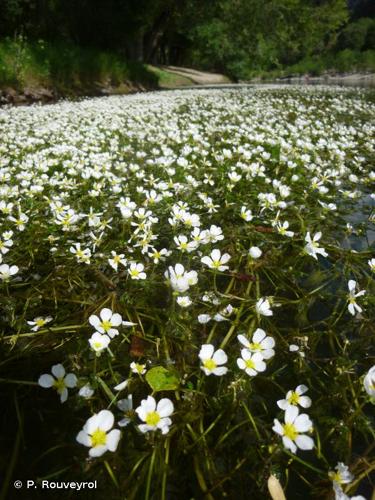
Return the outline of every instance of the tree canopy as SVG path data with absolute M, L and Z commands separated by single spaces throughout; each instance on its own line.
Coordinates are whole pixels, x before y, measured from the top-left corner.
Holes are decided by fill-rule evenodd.
M 57 0 L 3 0 L 0 4 L 0 37 L 11 37 L 20 33 L 33 40 L 63 41 L 83 46 L 117 51 L 129 59 L 153 63 L 187 65 L 222 71 L 238 77 L 250 69 L 274 69 L 293 64 L 305 57 L 322 55 L 334 47 L 362 50 L 373 48 L 375 28 L 374 13 L 374 3 L 366 0 L 265 0 L 77 0 L 73 1 Z

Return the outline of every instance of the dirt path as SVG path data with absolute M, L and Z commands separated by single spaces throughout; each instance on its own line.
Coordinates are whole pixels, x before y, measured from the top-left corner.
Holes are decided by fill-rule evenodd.
M 211 73 L 200 71 L 195 70 L 190 68 L 179 67 L 173 66 L 162 66 L 161 68 L 165 71 L 179 75 L 190 79 L 193 83 L 201 85 L 210 84 L 215 84 L 230 83 L 230 79 L 224 75 L 216 73 Z

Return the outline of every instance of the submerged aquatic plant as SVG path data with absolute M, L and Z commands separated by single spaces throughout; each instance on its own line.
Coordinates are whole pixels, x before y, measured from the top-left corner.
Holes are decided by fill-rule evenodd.
M 374 435 L 372 414 L 374 397 L 373 349 L 374 317 L 374 155 L 371 141 L 374 131 L 375 106 L 371 92 L 345 89 L 275 87 L 256 89 L 188 90 L 66 102 L 51 105 L 0 109 L 0 323 L 3 357 L 0 363 L 0 391 L 6 402 L 2 448 L 1 463 L 9 464 L 6 477 L 48 477 L 72 481 L 96 479 L 108 498 L 215 498 L 258 499 L 267 496 L 267 477 L 289 498 L 308 496 L 324 498 L 335 492 L 337 499 L 370 492 Z M 64 405 L 42 387 L 55 389 Z M 333 483 L 326 479 L 337 463 Z

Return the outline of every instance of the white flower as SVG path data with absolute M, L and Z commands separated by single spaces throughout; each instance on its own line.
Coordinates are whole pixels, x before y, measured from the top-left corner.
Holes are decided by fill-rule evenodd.
M 146 373 L 146 365 L 144 364 L 137 364 L 139 363 L 132 362 L 130 365 L 131 371 L 140 375 L 142 375 Z
M 278 434 L 282 436 L 282 440 L 285 448 L 290 449 L 292 453 L 296 452 L 298 448 L 304 450 L 311 450 L 314 446 L 314 442 L 312 438 L 304 434 L 312 429 L 312 423 L 307 414 L 299 414 L 298 408 L 295 406 L 288 406 L 285 412 L 284 419 L 285 424 L 281 424 L 277 419 L 274 419 L 274 425 L 272 429 Z
M 201 257 L 201 262 L 208 266 L 209 268 L 214 269 L 219 271 L 223 271 L 228 270 L 229 266 L 222 265 L 225 264 L 231 259 L 230 255 L 226 253 L 222 255 L 221 254 L 220 250 L 216 249 L 215 249 L 211 251 L 210 257 L 206 256 L 205 255 L 202 259 Z
M 81 244 L 79 243 L 75 243 L 75 247 L 71 246 L 70 248 L 70 252 L 76 255 L 77 261 L 81 263 L 90 264 L 90 261 L 91 253 L 90 249 L 81 249 Z
M 144 265 L 140 263 L 131 262 L 128 272 L 132 280 L 142 280 L 146 279 L 146 273 L 142 271 L 144 271 Z
M 330 471 L 329 474 L 330 479 L 338 484 L 348 484 L 353 481 L 354 477 L 354 476 L 349 470 L 348 466 L 347 466 L 342 462 L 340 462 L 335 466 L 336 472 Z
M 91 337 L 89 340 L 90 347 L 98 354 L 100 354 L 103 350 L 107 348 L 110 342 L 110 337 L 107 336 L 109 335 L 99 333 L 97 330 Z
M 119 334 L 119 331 L 115 327 L 116 327 L 122 324 L 122 319 L 121 315 L 117 313 L 113 313 L 109 308 L 103 308 L 100 312 L 99 317 L 95 315 L 91 315 L 89 318 L 89 323 L 100 333 L 105 333 L 111 338 Z
M 90 447 L 89 454 L 90 457 L 98 457 L 104 454 L 108 450 L 114 452 L 117 448 L 121 435 L 121 431 L 118 429 L 109 430 L 113 427 L 114 421 L 114 416 L 109 410 L 103 410 L 89 418 L 83 428 L 76 437 L 76 440 L 81 444 L 85 446 Z
M 375 272 L 375 258 L 372 258 L 372 259 L 368 261 L 368 263 L 372 272 Z
M 289 223 L 288 221 L 284 221 L 282 225 L 281 222 L 277 222 L 277 229 L 279 233 L 280 234 L 288 237 L 292 237 L 294 236 L 294 232 L 292 231 L 288 231 Z
M 131 393 L 126 399 L 122 399 L 117 402 L 117 406 L 124 414 L 124 418 L 118 422 L 119 427 L 124 427 L 128 425 L 131 421 L 130 415 L 132 414 L 133 410 L 133 401 Z
M 255 306 L 256 312 L 261 315 L 268 316 L 272 316 L 273 314 L 272 309 L 271 311 L 269 300 L 265 298 L 260 298 L 257 302 Z
M 317 254 L 319 254 L 325 257 L 329 256 L 328 255 L 324 248 L 320 247 L 319 246 L 318 242 L 323 234 L 320 232 L 316 233 L 312 240 L 309 232 L 307 232 L 305 239 L 307 243 L 304 249 L 307 254 L 311 256 L 317 260 Z
M 335 495 L 335 500 L 367 500 L 362 495 L 358 495 L 351 497 L 350 497 L 344 493 L 341 487 L 338 483 L 334 481 L 333 484 L 333 488 Z
M 4 281 L 9 281 L 10 277 L 18 273 L 19 269 L 16 265 L 10 266 L 6 264 L 2 264 L 1 266 L 0 264 L 0 279 Z
M 53 387 L 60 395 L 60 400 L 62 404 L 67 400 L 68 394 L 68 388 L 74 388 L 77 384 L 77 377 L 72 373 L 66 374 L 65 370 L 62 364 L 53 365 L 51 369 L 52 375 L 48 374 L 44 374 L 39 377 L 38 383 L 41 387 L 45 388 L 49 388 Z
M 205 243 L 215 243 L 220 240 L 224 239 L 221 228 L 215 225 L 211 225 L 210 229 L 205 231 Z
M 124 254 L 118 254 L 114 251 L 111 251 L 112 257 L 113 258 L 108 259 L 108 262 L 111 267 L 117 272 L 118 270 L 118 265 L 121 264 L 124 266 L 126 266 L 127 262 L 125 258 Z
M 207 376 L 213 374 L 217 376 L 221 376 L 227 373 L 228 367 L 218 366 L 227 363 L 228 358 L 224 351 L 220 349 L 214 352 L 214 346 L 211 344 L 202 344 L 199 354 L 199 357 L 202 363 L 201 368 Z
M 218 322 L 227 321 L 229 321 L 228 316 L 229 316 L 233 313 L 234 309 L 232 305 L 230 304 L 229 303 L 226 307 L 219 312 L 214 315 L 213 319 Z
M 254 352 L 259 352 L 264 359 L 269 359 L 274 356 L 275 352 L 273 348 L 275 345 L 275 341 L 273 337 L 267 336 L 265 331 L 259 328 L 254 332 L 251 342 L 242 334 L 237 336 L 237 338 L 241 344 L 243 344 L 249 351 Z
M 152 258 L 154 263 L 156 264 L 159 263 L 160 260 L 165 260 L 167 256 L 171 255 L 171 251 L 169 251 L 165 248 L 162 248 L 162 249 L 158 251 L 157 249 L 153 248 L 151 252 L 148 253 L 148 256 Z
M 241 218 L 247 222 L 251 221 L 253 218 L 252 212 L 244 206 L 241 207 L 241 212 L 240 214 Z
M 189 307 L 192 303 L 192 302 L 189 296 L 181 296 L 177 297 L 177 302 L 180 307 L 185 307 L 183 308 Z
M 141 420 L 146 423 L 138 426 L 139 430 L 143 433 L 160 429 L 163 435 L 169 432 L 169 428 L 172 423 L 171 419 L 168 417 L 173 414 L 174 408 L 173 404 L 170 399 L 166 398 L 161 399 L 157 405 L 155 400 L 152 396 L 148 396 L 146 400 L 141 400 L 141 405 L 135 410 Z
M 262 254 L 262 250 L 258 247 L 251 247 L 248 252 L 250 256 L 254 259 L 259 259 Z
M 80 388 L 78 395 L 86 399 L 89 399 L 94 393 L 94 389 L 89 385 L 91 384 L 87 384 Z
M 180 236 L 174 237 L 174 241 L 178 249 L 182 251 L 186 251 L 186 252 L 190 253 L 197 249 L 197 248 L 199 244 L 198 242 L 193 240 L 189 242 L 186 236 L 182 235 L 178 235 Z
M 187 272 L 182 264 L 177 263 L 174 268 L 171 266 L 169 266 L 168 271 L 165 272 L 165 277 L 169 280 L 172 287 L 176 292 L 183 293 L 188 290 L 191 286 L 196 284 L 198 280 L 198 276 L 196 271 Z
M 25 227 L 25 224 L 28 222 L 29 218 L 26 214 L 20 212 L 17 218 L 10 216 L 7 219 L 15 223 L 18 230 L 20 231 L 24 231 Z
M 375 398 L 375 365 L 370 368 L 364 379 L 364 386 L 365 390 L 369 396 Z
M 44 318 L 42 317 L 37 317 L 32 321 L 27 321 L 27 325 L 28 324 L 33 327 L 30 329 L 33 331 L 37 331 L 47 323 L 51 321 L 52 321 L 53 318 L 49 316 Z
M 13 246 L 13 240 L 10 239 L 13 233 L 14 232 L 10 231 L 7 233 L 3 233 L 2 237 L 5 239 L 0 239 L 0 253 L 4 254 L 8 253 L 11 246 Z
M 237 358 L 237 363 L 238 367 L 246 372 L 250 376 L 254 376 L 258 374 L 258 372 L 263 372 L 266 368 L 266 364 L 263 359 L 262 355 L 258 352 L 253 354 L 247 349 L 241 349 L 241 358 Z
M 240 179 L 241 181 L 242 176 L 235 171 L 232 171 L 228 173 L 229 180 L 233 183 L 237 183 Z
M 304 408 L 309 408 L 311 405 L 311 399 L 307 396 L 302 396 L 309 389 L 304 385 L 300 385 L 293 391 L 289 390 L 286 395 L 286 399 L 284 399 L 277 401 L 277 405 L 283 410 L 286 410 L 288 406 L 300 406 Z
M 348 306 L 348 310 L 353 316 L 357 313 L 355 311 L 362 312 L 362 308 L 357 304 L 355 298 L 363 295 L 367 292 L 364 290 L 360 291 L 356 293 L 355 294 L 355 289 L 357 284 L 355 280 L 349 280 L 348 283 L 348 287 L 349 291 L 348 298 L 349 303 Z
M 204 324 L 208 323 L 211 319 L 211 316 L 207 314 L 200 314 L 197 319 L 200 324 Z

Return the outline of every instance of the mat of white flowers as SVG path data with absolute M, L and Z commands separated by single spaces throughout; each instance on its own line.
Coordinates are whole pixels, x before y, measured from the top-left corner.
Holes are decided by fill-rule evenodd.
M 374 275 L 375 205 L 374 134 L 375 101 L 373 92 L 356 89 L 277 87 L 260 89 L 185 90 L 0 109 L 0 328 L 2 332 L 0 394 L 4 398 L 0 460 L 6 477 L 1 496 L 14 492 L 11 479 L 67 481 L 98 481 L 91 498 L 124 499 L 264 499 L 274 487 L 289 499 L 316 498 L 371 498 L 371 472 L 374 468 Z M 75 498 L 76 491 L 65 491 L 64 498 Z

